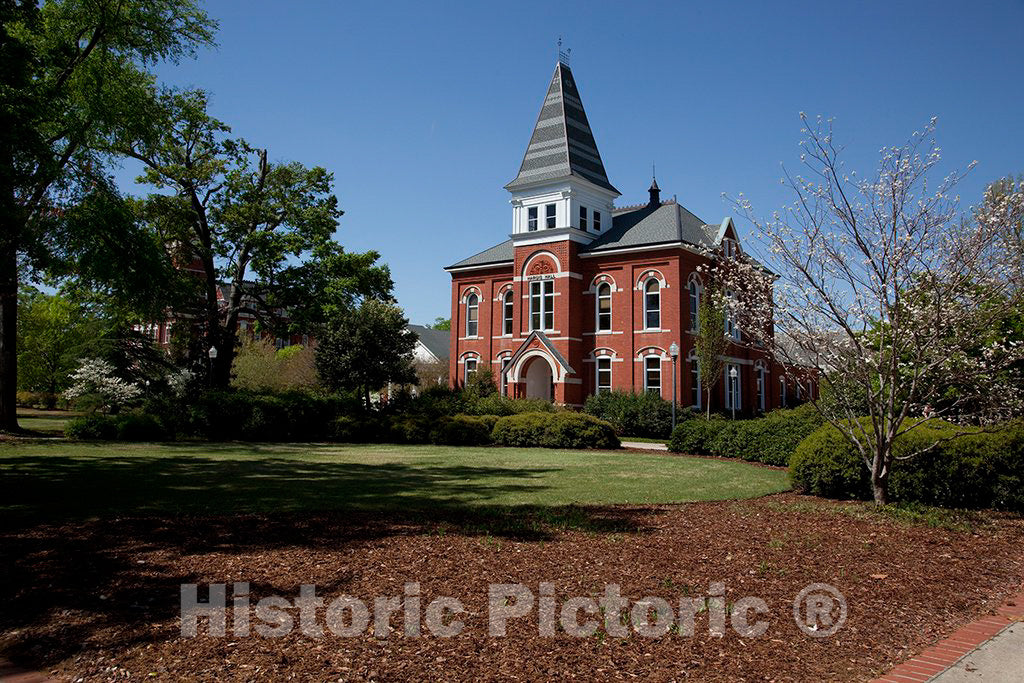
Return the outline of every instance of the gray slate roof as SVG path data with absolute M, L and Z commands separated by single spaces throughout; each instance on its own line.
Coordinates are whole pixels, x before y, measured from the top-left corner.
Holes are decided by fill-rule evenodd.
M 613 249 L 677 242 L 682 242 L 705 248 L 709 248 L 715 245 L 719 226 L 707 224 L 689 211 L 674 201 L 664 203 L 653 209 L 649 206 L 618 210 L 613 216 L 613 225 L 611 229 L 593 241 L 583 252 L 598 252 Z
M 609 182 L 572 73 L 568 65 L 559 62 L 556 67 L 517 177 L 505 187 L 511 191 L 529 184 L 573 176 L 581 178 L 601 187 L 618 192 Z
M 447 360 L 450 355 L 450 331 L 446 330 L 438 330 L 419 325 L 408 324 L 408 329 L 416 333 L 420 341 L 434 356 L 440 360 Z
M 708 224 L 674 201 L 669 201 L 652 210 L 650 206 L 645 205 L 617 210 L 613 215 L 613 223 L 610 229 L 581 250 L 580 254 L 595 253 L 623 248 L 682 242 L 704 248 L 716 246 L 720 225 Z M 453 268 L 513 262 L 514 258 L 514 242 L 510 239 L 448 267 Z

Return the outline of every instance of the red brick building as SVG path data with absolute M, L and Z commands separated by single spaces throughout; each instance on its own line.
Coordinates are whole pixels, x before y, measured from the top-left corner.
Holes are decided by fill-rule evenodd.
M 662 202 L 656 181 L 652 183 L 647 204 L 616 208 L 613 201 L 621 194 L 609 183 L 569 65 L 558 62 L 517 178 L 505 187 L 512 194 L 513 228 L 508 240 L 446 268 L 452 276 L 450 379 L 455 387 L 484 364 L 492 368 L 504 394 L 516 397 L 540 397 L 580 407 L 588 395 L 605 390 L 654 391 L 671 400 L 674 372 L 679 403 L 704 408 L 693 350 L 702 282 L 698 269 L 709 251 L 742 249 L 731 218 L 709 225 L 672 200 Z M 745 343 L 739 326 L 727 319 L 726 332 L 737 341 L 728 351 L 723 379 L 713 388 L 712 409 L 754 414 L 802 400 L 804 391 L 761 349 Z M 670 354 L 674 342 L 679 350 L 675 363 Z

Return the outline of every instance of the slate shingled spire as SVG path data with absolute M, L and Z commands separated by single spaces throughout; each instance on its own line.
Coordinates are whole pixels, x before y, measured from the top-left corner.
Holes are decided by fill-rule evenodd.
M 518 175 L 514 180 L 504 187 L 511 191 L 538 182 L 554 180 L 574 176 L 614 192 L 619 193 L 609 182 L 581 101 L 574 77 L 568 65 L 560 61 L 556 67 Z

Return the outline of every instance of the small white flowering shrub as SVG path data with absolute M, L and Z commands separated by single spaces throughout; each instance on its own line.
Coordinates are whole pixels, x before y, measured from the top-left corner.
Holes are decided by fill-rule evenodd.
M 119 408 L 134 403 L 142 397 L 143 391 L 140 386 L 116 376 L 114 367 L 109 363 L 100 359 L 84 359 L 71 375 L 71 385 L 64 393 L 65 398 L 72 401 L 89 396 L 95 397 L 99 407 L 108 410 Z

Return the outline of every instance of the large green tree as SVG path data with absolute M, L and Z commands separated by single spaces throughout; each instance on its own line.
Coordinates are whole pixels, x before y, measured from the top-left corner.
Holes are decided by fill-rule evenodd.
M 369 408 L 370 392 L 385 387 L 389 382 L 398 385 L 416 383 L 417 379 L 413 361 L 413 353 L 418 337 L 408 329 L 408 321 L 401 309 L 395 304 L 375 299 L 366 299 L 360 306 L 333 316 L 325 328 L 316 348 L 315 364 L 322 384 L 335 391 L 358 391 Z
M 18 345 L 19 389 L 46 393 L 54 396 L 67 387 L 69 376 L 83 356 L 92 349 L 92 342 L 103 333 L 103 322 L 79 302 L 59 293 L 50 294 L 28 287 L 22 289 L 18 322 Z
M 179 60 L 211 41 L 214 25 L 193 0 L 49 0 L 42 5 L 28 0 L 0 0 L 0 430 L 17 430 L 15 395 L 17 384 L 17 303 L 20 279 L 59 265 L 64 272 L 81 272 L 93 264 L 110 264 L 118 255 L 132 256 L 137 239 L 124 240 L 126 231 L 134 225 L 131 221 L 81 220 L 83 212 L 68 212 L 88 202 L 93 210 L 116 209 L 123 204 L 104 173 L 112 159 L 116 140 L 126 135 L 143 138 L 152 129 L 152 65 L 163 60 Z M 92 249 L 92 258 L 81 260 L 77 247 Z M 111 254 L 101 250 L 105 242 L 117 247 Z M 104 272 L 124 273 L 126 268 L 106 268 Z M 112 229 L 113 238 L 103 238 Z
M 180 303 L 178 313 L 190 313 L 201 325 L 206 347 L 218 349 L 212 368 L 212 382 L 227 387 L 236 348 L 240 314 L 253 313 L 264 327 L 279 333 L 294 325 L 308 331 L 365 295 L 390 299 L 392 284 L 388 268 L 376 264 L 377 253 L 347 254 L 332 237 L 342 213 L 332 192 L 333 176 L 322 167 L 309 168 L 297 162 L 271 162 L 266 149 L 257 149 L 241 139 L 228 137 L 230 128 L 207 113 L 207 95 L 200 91 L 160 93 L 162 135 L 154 139 L 143 137 L 124 147 L 124 153 L 146 165 L 141 180 L 158 190 L 142 202 L 142 215 L 181 268 L 183 279 L 191 282 L 195 290 L 191 303 Z

